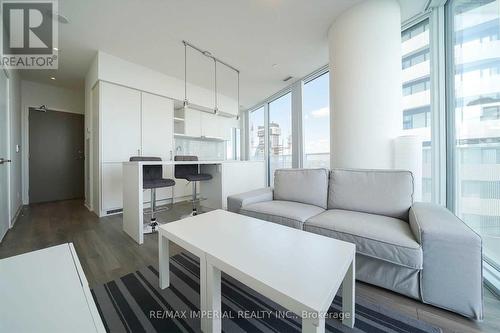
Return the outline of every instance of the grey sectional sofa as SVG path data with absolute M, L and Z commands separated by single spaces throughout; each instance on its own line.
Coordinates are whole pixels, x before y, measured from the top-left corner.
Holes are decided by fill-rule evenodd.
M 385 288 L 480 321 L 483 317 L 482 264 L 482 242 L 480 237 L 448 210 L 438 205 L 413 201 L 413 176 L 409 171 L 389 170 L 305 169 L 280 169 L 275 172 L 274 188 L 266 188 L 228 197 L 228 210 L 242 214 L 357 244 L 356 279 Z

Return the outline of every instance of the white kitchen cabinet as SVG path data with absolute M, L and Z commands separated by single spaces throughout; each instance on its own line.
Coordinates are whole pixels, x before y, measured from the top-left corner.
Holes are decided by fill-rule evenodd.
M 224 118 L 213 114 L 207 113 L 203 113 L 201 117 L 201 135 L 206 137 L 217 138 L 222 138 L 224 130 L 225 123 L 224 122 Z
M 102 163 L 102 214 L 105 215 L 109 212 L 123 207 L 123 196 L 122 173 L 122 163 Z M 172 197 L 172 187 L 165 188 L 161 188 L 157 189 L 157 204 L 171 203 L 169 202 Z M 173 166 L 163 166 L 163 177 L 173 179 Z M 175 192 L 175 196 L 178 197 L 188 195 L 192 192 L 185 194 L 186 189 L 179 184 L 177 189 L 179 193 Z M 144 202 L 149 207 L 151 191 L 149 189 L 144 191 L 143 198 Z M 185 184 L 183 180 L 180 181 Z
M 187 109 L 186 111 L 185 109 L 185 129 L 184 134 L 188 136 L 199 137 L 202 135 L 201 126 L 201 116 L 202 112 L 195 110 L 191 109 Z
M 122 208 L 122 163 L 102 163 L 102 193 L 101 197 L 102 201 L 101 205 L 102 213 L 105 214 L 109 211 Z
M 99 160 L 94 162 L 98 164 L 101 172 L 99 195 L 100 208 L 99 215 L 103 216 L 122 208 L 122 162 L 128 161 L 131 156 L 152 156 L 161 157 L 163 161 L 172 159 L 174 106 L 172 100 L 164 97 L 105 82 L 99 82 L 99 106 L 94 106 L 100 118 L 99 144 L 101 152 Z M 157 200 L 163 200 L 172 198 L 172 188 L 157 189 Z M 173 178 L 173 167 L 164 167 L 164 178 Z M 144 201 L 150 203 L 150 191 L 144 191 Z
M 102 162 L 120 162 L 127 161 L 132 156 L 140 154 L 141 142 L 141 93 L 136 90 L 104 82 L 100 82 L 100 105 L 99 110 L 101 118 L 100 129 L 101 153 Z
M 160 157 L 164 160 L 169 160 L 173 159 L 173 128 L 174 106 L 173 101 L 167 98 L 143 92 L 142 95 L 142 147 L 141 156 L 151 156 Z

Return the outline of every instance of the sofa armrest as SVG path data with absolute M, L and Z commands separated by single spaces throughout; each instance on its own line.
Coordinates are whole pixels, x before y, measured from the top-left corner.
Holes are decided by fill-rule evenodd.
M 435 204 L 418 202 L 410 208 L 409 220 L 411 229 L 423 249 L 423 269 L 421 273 L 421 296 L 423 301 L 461 314 L 479 320 L 483 318 L 482 264 L 482 238 L 470 228 L 461 220 L 444 207 Z
M 273 190 L 270 186 L 266 188 L 263 188 L 239 194 L 233 195 L 227 197 L 227 207 L 229 211 L 233 212 L 238 213 L 243 206 L 259 202 L 268 201 L 273 200 Z

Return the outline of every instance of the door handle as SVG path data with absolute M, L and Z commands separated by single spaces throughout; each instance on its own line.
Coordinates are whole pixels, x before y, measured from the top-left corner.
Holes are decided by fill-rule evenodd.
M 0 158 L 0 164 L 8 163 L 12 161 L 11 160 L 2 158 Z

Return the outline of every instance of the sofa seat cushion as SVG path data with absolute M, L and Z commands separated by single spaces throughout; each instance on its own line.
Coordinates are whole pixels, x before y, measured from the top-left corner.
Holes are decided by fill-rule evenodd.
M 268 201 L 256 203 L 244 206 L 240 209 L 240 213 L 249 216 L 268 221 L 292 227 L 299 229 L 303 229 L 303 225 L 306 220 L 325 211 L 325 210 L 319 207 L 312 205 L 289 201 L 271 200 L 273 201 Z
M 304 230 L 346 241 L 356 244 L 356 248 L 357 252 L 366 256 L 372 257 L 399 265 L 411 268 L 422 269 L 423 255 L 421 247 L 414 237 L 409 225 L 407 222 L 394 218 L 378 215 L 344 210 L 332 209 L 311 218 L 304 224 Z

